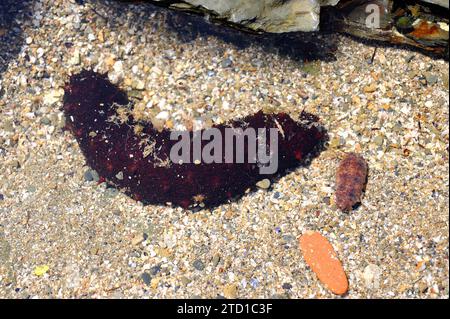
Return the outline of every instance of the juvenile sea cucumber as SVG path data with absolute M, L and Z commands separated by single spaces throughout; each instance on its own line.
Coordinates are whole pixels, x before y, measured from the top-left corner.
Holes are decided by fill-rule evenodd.
M 260 172 L 262 165 L 259 161 L 253 163 L 247 159 L 247 147 L 244 163 L 225 163 L 225 160 L 208 164 L 202 161 L 183 163 L 171 162 L 170 151 L 178 141 L 170 138 L 171 131 L 167 129 L 157 130 L 151 123 L 136 121 L 131 114 L 124 119 L 117 115 L 119 109 L 130 104 L 126 93 L 108 81 L 106 76 L 90 71 L 85 70 L 80 73 L 71 76 L 69 82 L 65 87 L 64 103 L 63 107 L 66 118 L 67 128 L 75 137 L 88 165 L 95 170 L 107 183 L 120 189 L 133 198 L 148 204 L 170 204 L 187 208 L 215 206 L 241 196 L 261 179 L 277 177 L 288 169 L 305 163 L 305 159 L 316 153 L 327 137 L 326 132 L 318 122 L 318 118 L 308 113 L 302 113 L 299 121 L 295 121 L 285 113 L 271 114 L 258 113 L 223 125 L 216 125 L 212 127 L 223 133 L 228 128 L 277 129 L 278 145 L 278 166 L 275 172 L 267 175 Z M 204 131 L 188 132 L 191 139 L 194 134 Z M 266 147 L 270 147 L 270 138 L 266 139 Z
M 336 179 L 336 206 L 343 211 L 349 211 L 353 209 L 353 207 L 361 201 L 361 197 L 366 185 L 368 172 L 368 166 L 364 158 L 360 155 L 353 153 L 349 153 L 340 162 L 337 170 Z

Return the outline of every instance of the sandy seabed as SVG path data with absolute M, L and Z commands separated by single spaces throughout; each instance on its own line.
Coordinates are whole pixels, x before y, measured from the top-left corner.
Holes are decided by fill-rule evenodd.
M 86 1 L 84 6 L 68 0 L 38 0 L 20 5 L 3 5 L 8 12 L 0 20 L 0 297 L 19 298 L 217 298 L 335 298 L 321 283 L 302 258 L 296 238 L 307 230 L 317 230 L 331 242 L 347 273 L 350 288 L 345 298 L 449 298 L 449 153 L 449 101 L 448 62 L 403 48 L 378 46 L 373 63 L 369 63 L 376 46 L 335 34 L 314 35 L 308 56 L 302 56 L 299 45 L 290 35 L 282 48 L 234 37 L 212 36 L 185 24 L 184 16 L 148 5 L 127 5 L 103 1 Z M 63 129 L 65 120 L 61 110 L 64 86 L 70 75 L 86 68 L 108 73 L 109 78 L 134 97 L 135 109 L 148 119 L 158 118 L 163 126 L 189 128 L 200 122 L 208 125 L 251 114 L 258 109 L 286 112 L 296 119 L 303 110 L 318 115 L 330 136 L 329 147 L 308 166 L 294 170 L 266 189 L 259 189 L 232 203 L 194 212 L 176 208 L 140 204 L 122 193 L 96 182 L 96 176 L 88 168 L 73 136 Z M 360 207 L 349 213 L 339 212 L 334 201 L 336 167 L 345 152 L 359 152 L 367 159 L 370 170 L 367 188 Z

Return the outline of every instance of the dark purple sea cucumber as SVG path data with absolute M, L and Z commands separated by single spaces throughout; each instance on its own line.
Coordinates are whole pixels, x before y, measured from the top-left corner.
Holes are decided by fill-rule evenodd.
M 298 122 L 285 113 L 265 114 L 261 111 L 253 115 L 222 125 L 212 126 L 223 132 L 227 128 L 261 128 L 267 131 L 271 128 L 278 128 L 278 169 L 271 175 L 260 174 L 261 163 L 250 163 L 246 154 L 244 163 L 179 163 L 172 163 L 169 156 L 171 147 L 178 142 L 170 139 L 170 130 L 164 129 L 159 131 L 150 123 L 137 121 L 130 115 L 123 121 L 112 121 L 117 115 L 117 106 L 128 106 L 129 102 L 126 93 L 108 81 L 106 76 L 90 71 L 85 70 L 80 73 L 72 76 L 65 88 L 64 105 L 67 127 L 77 140 L 88 165 L 97 171 L 102 178 L 111 185 L 120 189 L 133 198 L 148 204 L 170 204 L 187 208 L 215 206 L 241 196 L 254 187 L 259 180 L 267 178 L 271 179 L 275 178 L 289 169 L 305 163 L 306 158 L 316 153 L 327 137 L 326 132 L 318 122 L 318 118 L 308 113 L 302 113 Z M 268 148 L 270 139 L 266 140 Z M 191 137 L 195 133 L 189 132 Z M 135 129 L 138 124 L 140 129 Z

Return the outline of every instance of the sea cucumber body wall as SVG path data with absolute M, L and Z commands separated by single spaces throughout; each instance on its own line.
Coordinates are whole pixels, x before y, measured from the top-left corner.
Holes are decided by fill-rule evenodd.
M 67 127 L 76 138 L 89 166 L 94 169 L 110 184 L 122 190 L 135 199 L 151 204 L 171 204 L 187 208 L 196 206 L 205 207 L 217 205 L 243 195 L 261 179 L 274 177 L 302 163 L 307 156 L 323 144 L 327 134 L 318 123 L 318 119 L 310 114 L 302 114 L 299 122 L 295 121 L 285 113 L 273 114 L 258 113 L 226 124 L 213 126 L 224 135 L 227 128 L 251 128 L 268 130 L 278 128 L 278 168 L 275 173 L 268 175 L 260 174 L 260 162 L 228 163 L 224 160 L 220 163 L 175 163 L 170 160 L 170 151 L 177 141 L 170 138 L 171 131 L 166 129 L 158 131 L 148 122 L 138 122 L 130 114 L 125 120 L 117 117 L 118 106 L 126 107 L 129 102 L 125 93 L 109 82 L 105 76 L 91 71 L 84 71 L 72 76 L 65 88 L 64 109 L 67 120 Z M 189 132 L 192 141 L 194 132 Z M 267 139 L 267 150 L 270 145 Z M 135 129 L 138 124 L 140 129 Z

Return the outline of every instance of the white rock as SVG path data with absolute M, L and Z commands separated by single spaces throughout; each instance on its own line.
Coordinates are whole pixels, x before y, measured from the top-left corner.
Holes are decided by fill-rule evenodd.
M 137 80 L 133 82 L 133 87 L 138 90 L 144 90 L 145 86 L 145 82 L 141 80 Z
M 51 105 L 59 101 L 60 101 L 60 99 L 64 93 L 63 90 L 59 89 L 61 90 L 52 90 L 46 94 L 43 98 L 43 103 L 47 105 Z
M 124 77 L 123 66 L 123 62 L 121 61 L 116 61 L 113 66 L 113 72 L 111 72 L 107 75 L 109 79 L 112 83 L 117 84 L 122 81 Z
M 44 49 L 40 47 L 40 48 L 37 49 L 37 54 L 38 58 L 41 58 L 44 54 Z
M 123 62 L 121 61 L 116 61 L 113 66 L 114 73 L 115 72 L 119 73 L 123 72 Z
M 21 75 L 19 79 L 20 84 L 22 87 L 26 87 L 27 85 L 27 77 L 25 75 Z
M 380 280 L 381 274 L 382 273 L 380 267 L 374 264 L 369 264 L 369 265 L 365 267 L 364 271 L 362 276 L 365 282 L 366 287 L 369 289 L 378 289 L 379 287 Z
M 76 65 L 80 64 L 80 53 L 78 49 L 75 49 L 71 57 L 68 62 L 71 65 Z
M 166 120 L 169 119 L 169 112 L 165 111 L 163 111 L 159 113 L 156 117 L 156 119 L 162 120 Z

